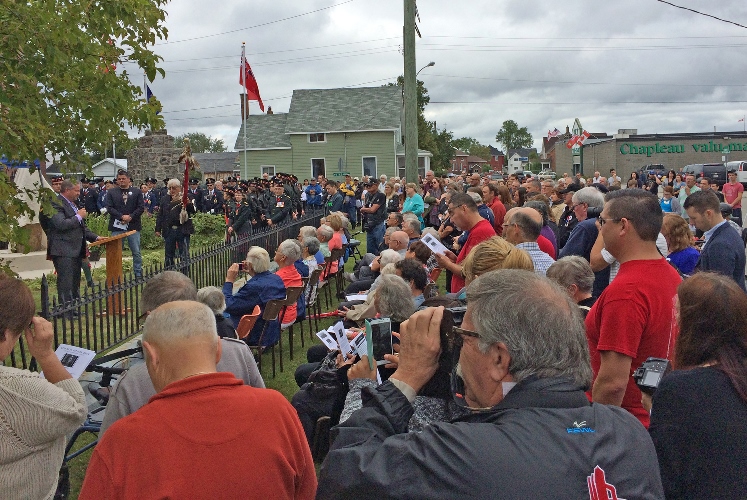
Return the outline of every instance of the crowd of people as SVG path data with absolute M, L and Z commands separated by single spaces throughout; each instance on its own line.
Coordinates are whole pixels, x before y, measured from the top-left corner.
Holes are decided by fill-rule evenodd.
M 274 196 L 294 209 L 325 208 L 321 225 L 301 227 L 297 238 L 282 241 L 277 249 L 249 248 L 243 261 L 228 267 L 223 286 L 196 290 L 186 275 L 168 271 L 149 281 L 143 293 L 145 364 L 132 369 L 114 386 L 99 442 L 87 471 L 81 498 L 157 496 L 319 498 L 472 498 L 541 496 L 563 498 L 744 498 L 747 494 L 747 300 L 745 289 L 745 246 L 729 190 L 698 189 L 689 177 L 675 187 L 677 176 L 624 183 L 612 170 L 610 177 L 494 180 L 476 174 L 439 178 L 429 171 L 418 183 L 382 178 L 303 181 L 297 204 L 277 183 Z M 351 339 L 378 318 L 389 320 L 393 350 L 376 363 L 317 343 L 294 375 L 299 388 L 290 402 L 266 389 L 249 346 L 273 347 L 284 329 L 305 317 L 315 290 L 307 290 L 275 320 L 267 322 L 261 314 L 272 300 L 281 300 L 319 268 L 322 281 L 344 276 L 345 288 L 336 313 Z M 0 314 L 1 354 L 10 353 L 20 335 L 43 331 L 44 323 L 23 307 L 17 279 L 0 279 L 0 301 L 20 306 Z M 50 436 L 32 456 L 48 482 L 34 486 L 49 491 L 62 432 Z M 15 398 L 29 373 L 2 367 L 0 397 Z M 367 252 L 344 272 L 357 224 L 366 232 Z M 317 479 L 310 448 L 320 438 L 331 444 Z M 0 447 L 7 450 L 30 420 L 19 411 Z M 260 317 L 243 340 L 235 334 L 242 316 L 257 313 Z M 53 374 L 46 380 L 66 391 L 49 358 L 37 347 Z M 81 419 L 76 393 L 62 397 L 74 409 L 71 424 Z M 0 482 L 25 491 L 26 484 L 2 471 Z M 257 220 L 238 210 L 233 232 Z M 334 426 L 327 437 L 317 424 L 323 416 Z M 262 473 L 237 475 L 233 459 L 240 468 Z M 654 371 L 651 358 L 672 368 Z M 723 193 L 732 210 L 725 210 L 716 192 Z

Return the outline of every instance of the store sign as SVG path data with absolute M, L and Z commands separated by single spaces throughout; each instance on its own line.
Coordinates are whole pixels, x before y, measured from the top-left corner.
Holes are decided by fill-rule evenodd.
M 649 158 L 653 154 L 678 154 L 685 153 L 686 149 L 686 145 L 682 144 L 676 145 L 663 145 L 657 142 L 653 145 L 626 143 L 622 144 L 619 151 L 623 155 L 637 154 L 638 155 L 645 155 Z M 747 143 L 732 143 L 725 145 L 710 140 L 708 143 L 696 143 L 690 144 L 694 152 L 709 153 L 716 152 L 747 151 Z

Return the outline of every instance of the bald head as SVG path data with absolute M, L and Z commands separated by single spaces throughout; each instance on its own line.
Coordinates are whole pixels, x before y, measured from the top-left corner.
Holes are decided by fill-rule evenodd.
M 142 339 L 148 371 L 156 391 L 160 392 L 167 384 L 198 374 L 215 372 L 217 363 L 220 358 L 220 346 L 214 314 L 210 308 L 204 304 L 194 301 L 173 301 L 165 304 L 150 312 L 145 322 Z
M 518 207 L 515 213 L 519 213 L 524 214 L 528 216 L 533 220 L 541 225 L 542 225 L 543 221 L 541 214 L 533 208 L 529 207 Z
M 407 248 L 409 241 L 409 237 L 407 233 L 403 231 L 396 231 L 390 236 L 389 243 L 389 248 L 398 251 Z
M 526 242 L 536 242 L 542 229 L 542 216 L 534 209 L 527 207 L 519 207 L 511 209 L 507 213 L 505 219 L 509 225 L 504 232 L 504 237 L 511 243 L 516 244 Z

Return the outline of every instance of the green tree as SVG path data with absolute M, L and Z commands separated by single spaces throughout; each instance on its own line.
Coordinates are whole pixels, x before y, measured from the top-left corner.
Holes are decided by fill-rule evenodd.
M 111 138 L 104 149 L 91 153 L 90 156 L 91 166 L 106 158 L 110 158 L 114 157 L 114 146 L 116 146 L 116 158 L 121 159 L 125 158 L 128 151 L 136 147 L 137 147 L 137 139 L 129 137 L 126 132 L 122 130 L 115 135 L 115 144 L 113 144 Z
M 190 145 L 193 153 L 214 153 L 228 151 L 222 139 L 214 138 L 203 133 L 199 132 L 192 132 L 175 137 L 174 142 L 174 148 L 183 148 L 183 140 L 187 137 L 190 141 Z
M 476 139 L 469 137 L 463 137 L 452 141 L 455 148 L 463 151 L 471 155 L 477 156 L 483 159 L 488 160 L 490 156 L 490 152 L 489 147 L 481 144 Z
M 509 149 L 527 148 L 531 146 L 533 139 L 526 126 L 519 128 L 518 124 L 512 120 L 506 120 L 496 135 L 496 141 L 503 145 L 507 154 Z
M 140 130 L 147 127 L 161 128 L 164 120 L 155 112 L 160 106 L 156 99 L 147 104 L 142 97 L 141 88 L 130 81 L 130 70 L 137 81 L 143 72 L 151 82 L 163 70 L 156 66 L 162 59 L 149 49 L 158 39 L 166 39 L 164 0 L 121 0 L 114 2 L 40 1 L 36 0 L 20 1 L 5 0 L 0 5 L 0 134 L 0 154 L 10 159 L 42 159 L 52 157 L 64 167 L 79 151 L 98 151 L 106 148 L 107 141 L 126 126 Z M 0 203 L 4 208 L 0 213 L 0 240 L 24 243 L 28 234 L 17 226 L 17 216 L 31 212 L 17 197 L 18 191 L 5 171 L 0 171 Z
M 433 124 L 432 135 L 435 146 L 435 150 L 430 150 L 433 155 L 432 162 L 432 169 L 439 175 L 448 171 L 451 169 L 451 163 L 455 150 L 453 143 L 453 133 L 445 128 L 438 130 Z

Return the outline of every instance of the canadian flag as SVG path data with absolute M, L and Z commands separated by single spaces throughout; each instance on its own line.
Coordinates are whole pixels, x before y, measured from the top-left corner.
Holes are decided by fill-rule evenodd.
M 589 138 L 591 134 L 584 129 L 580 135 L 576 135 L 572 136 L 570 140 L 566 144 L 567 148 L 570 149 L 577 145 L 582 145 Z

